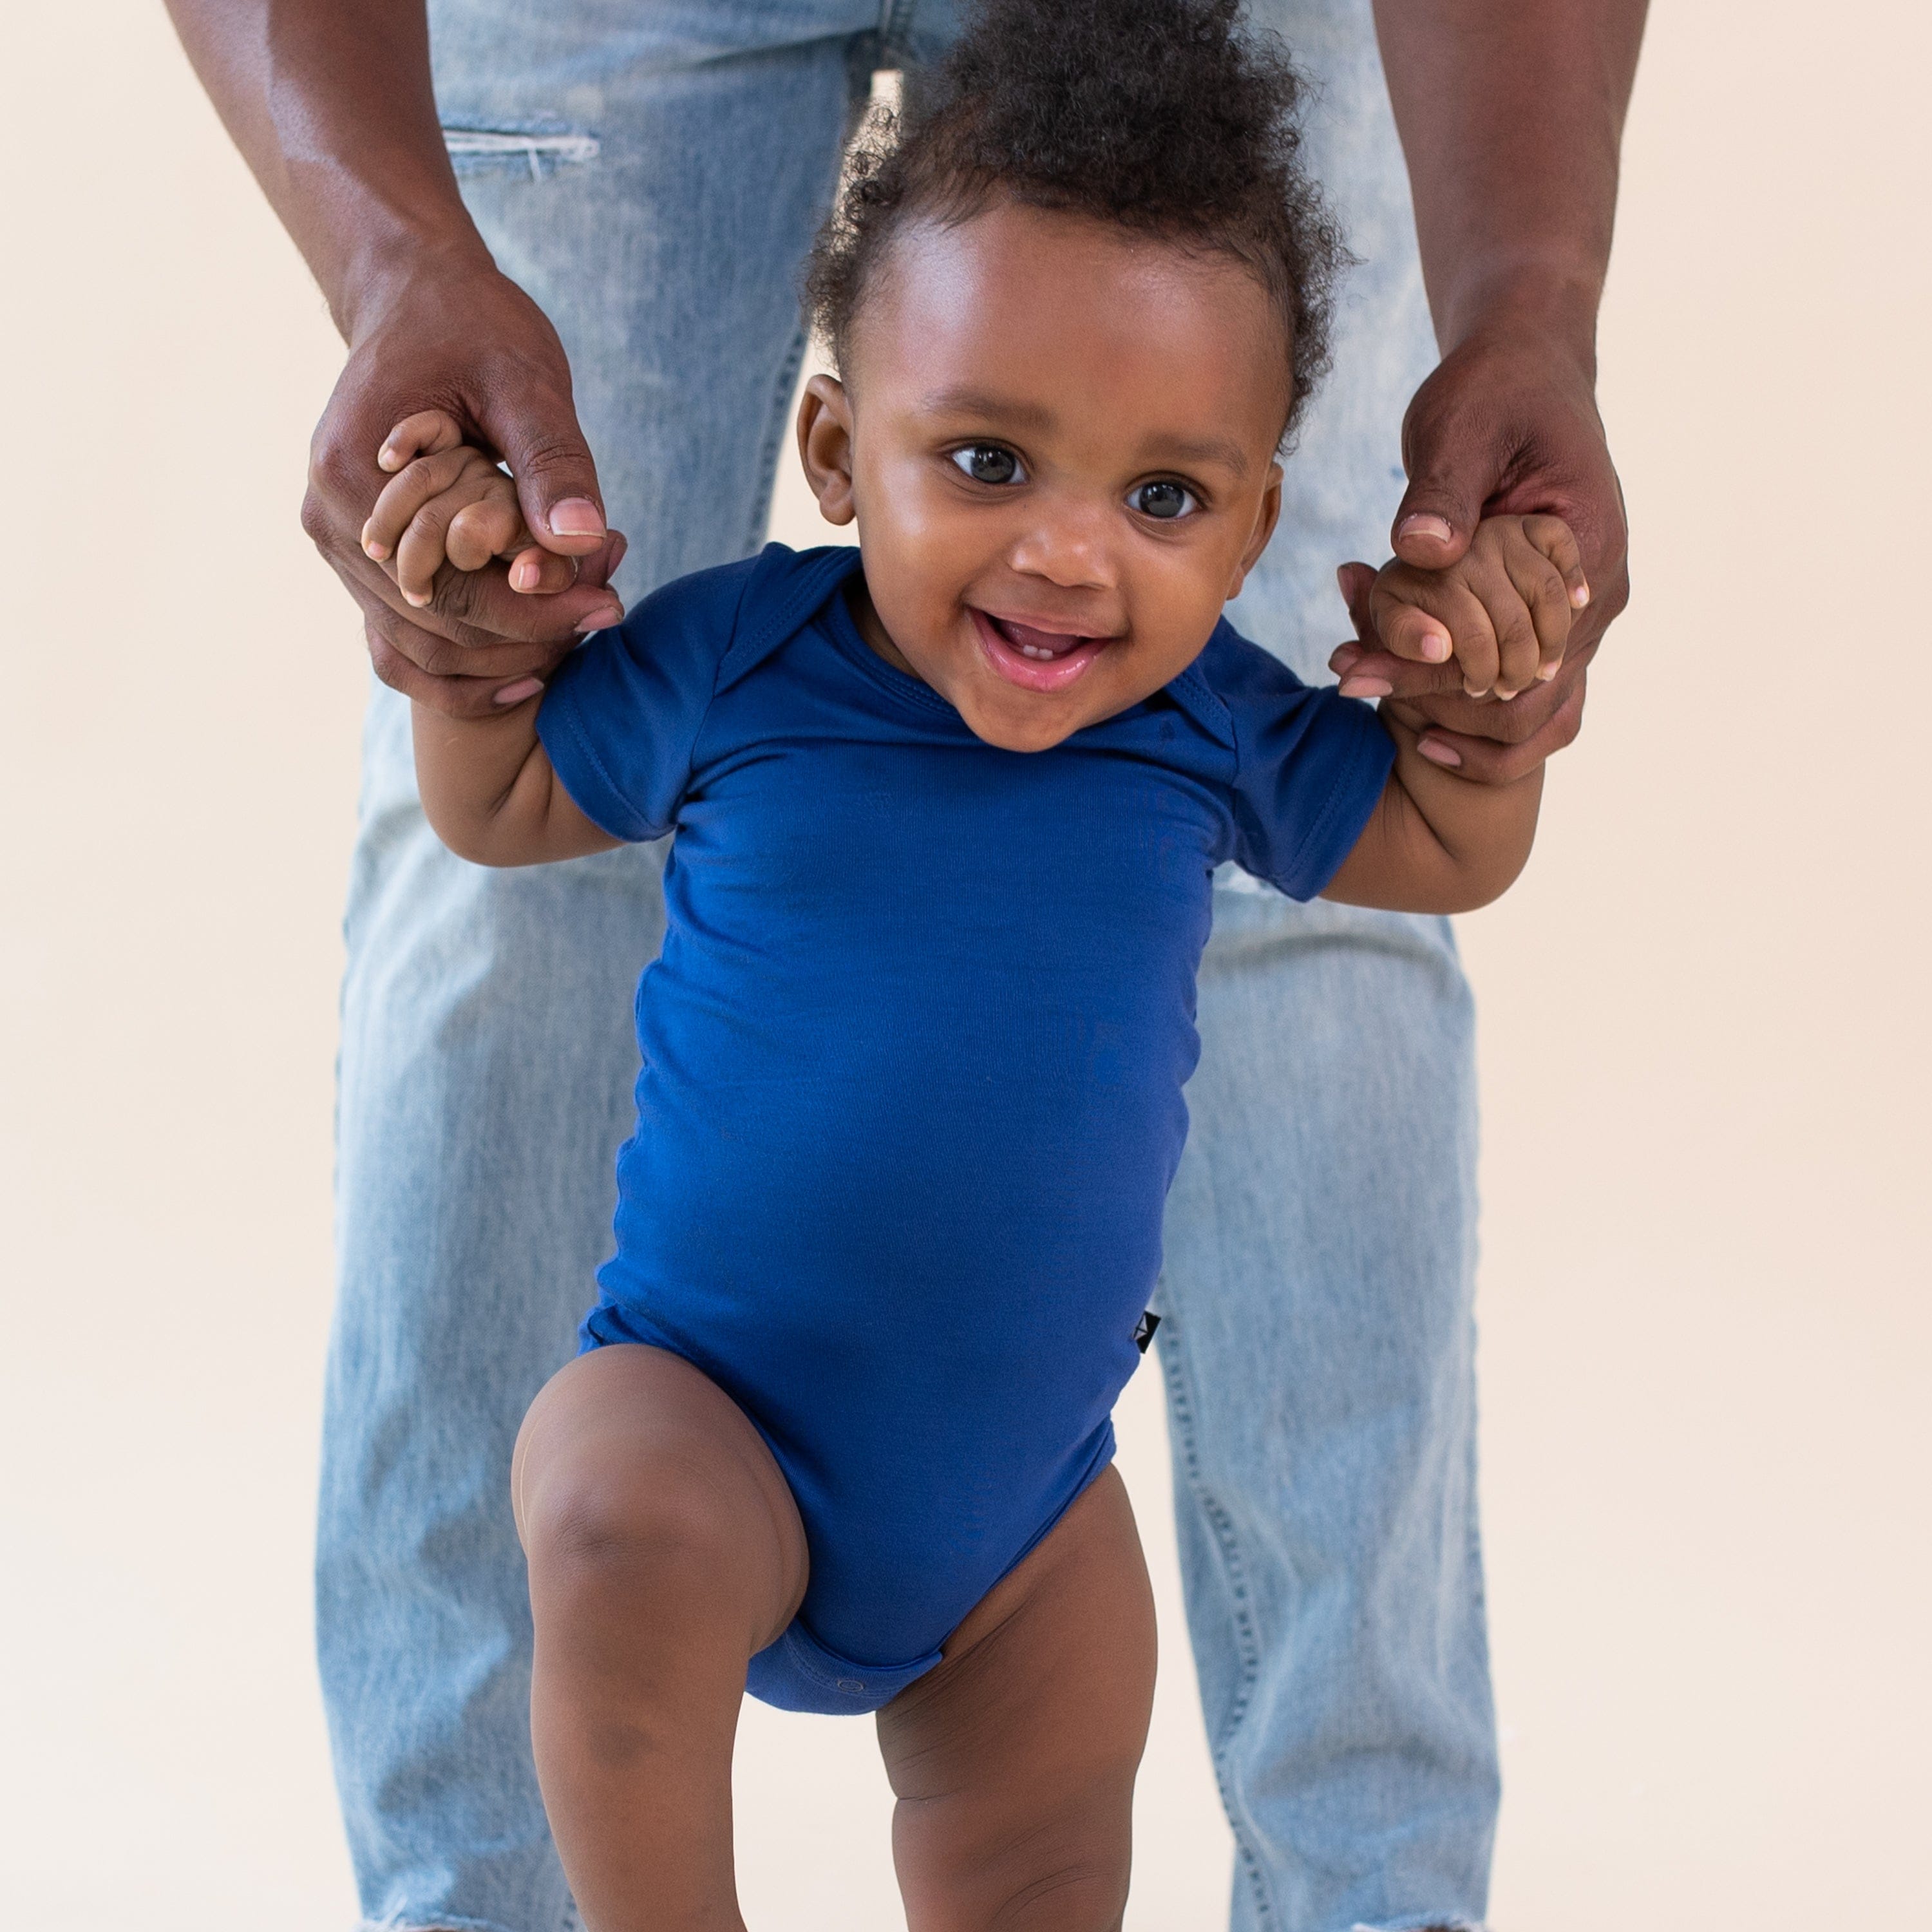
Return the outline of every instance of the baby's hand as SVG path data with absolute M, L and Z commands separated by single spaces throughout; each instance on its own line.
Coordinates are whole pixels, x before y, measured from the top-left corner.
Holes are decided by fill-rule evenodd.
M 1565 524 L 1548 514 L 1487 518 L 1480 523 L 1465 556 L 1446 568 L 1425 571 L 1392 560 L 1378 573 L 1370 594 L 1370 611 L 1376 632 L 1390 652 L 1410 660 L 1440 663 L 1456 658 L 1468 695 L 1510 699 L 1533 682 L 1552 679 L 1562 664 L 1574 610 L 1587 604 L 1589 596 L 1576 541 Z
M 395 473 L 383 489 L 362 532 L 364 554 L 380 563 L 394 556 L 396 580 L 406 602 L 418 608 L 430 603 L 436 573 L 446 560 L 460 571 L 479 570 L 495 558 L 517 556 L 536 544 L 523 519 L 514 482 L 483 452 L 464 444 L 457 422 L 441 411 L 430 410 L 409 417 L 389 432 L 377 454 L 380 467 Z M 534 560 L 519 559 L 511 574 L 514 588 L 538 588 L 536 573 L 528 584 L 517 581 L 518 570 L 540 574 L 541 551 Z

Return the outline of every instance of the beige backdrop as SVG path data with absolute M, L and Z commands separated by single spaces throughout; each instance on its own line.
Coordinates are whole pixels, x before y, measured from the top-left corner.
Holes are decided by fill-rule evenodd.
M 1487 1208 L 1482 1293 L 1487 1535 L 1508 1790 L 1494 1906 L 1502 1932 L 1761 1931 L 1903 1922 L 1922 1912 L 1928 1700 L 1924 752 L 1928 22 L 1916 0 L 1681 0 L 1655 18 L 1631 124 L 1620 246 L 1604 324 L 1604 398 L 1635 524 L 1636 602 L 1600 662 L 1586 740 L 1557 770 L 1534 870 L 1505 906 L 1464 924 L 1482 1008 Z M 4 309 L 6 654 L 4 1265 L 0 1922 L 43 1932 L 341 1932 L 352 1913 L 309 1654 L 308 1548 L 328 1270 L 330 1083 L 338 935 L 364 673 L 352 610 L 296 526 L 304 448 L 340 352 L 318 301 L 149 4 L 22 10 L 9 27 Z M 752 1924 L 773 1932 L 878 1932 L 896 1923 L 868 1726 L 752 1708 L 742 1753 L 744 1890 Z M 1144 1791 L 1133 1932 L 1195 1932 L 1218 1921 L 1228 1868 L 1179 1623 L 1158 1401 L 1144 1377 L 1126 1401 L 1124 1459 L 1156 1562 L 1168 1663 Z

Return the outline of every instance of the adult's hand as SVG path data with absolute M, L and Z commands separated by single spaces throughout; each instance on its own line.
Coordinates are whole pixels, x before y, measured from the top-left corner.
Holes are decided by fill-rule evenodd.
M 608 582 L 622 554 L 622 539 L 607 530 L 594 465 L 575 416 L 567 362 L 554 330 L 533 302 L 496 269 L 463 202 L 439 125 L 424 0 L 166 0 L 187 52 L 260 183 L 314 273 L 349 348 L 349 361 L 314 438 L 303 524 L 363 610 L 377 672 L 413 698 L 454 716 L 479 716 L 526 697 L 584 632 L 621 614 Z M 509 464 L 536 546 L 502 567 L 442 574 L 431 605 L 407 607 L 388 572 L 362 554 L 360 532 L 385 480 L 376 454 L 388 432 L 405 417 L 432 406 L 454 416 L 470 438 Z
M 527 698 L 585 632 L 617 621 L 622 607 L 608 584 L 623 554 L 624 538 L 607 529 L 593 461 L 575 417 L 566 359 L 553 327 L 528 296 L 486 261 L 466 253 L 462 260 L 415 261 L 404 281 L 362 303 L 347 363 L 314 438 L 303 526 L 362 608 L 374 668 L 384 681 L 416 700 L 454 717 L 481 716 Z M 406 604 L 388 566 L 373 562 L 361 547 L 362 528 L 386 478 L 376 459 L 384 436 L 404 417 L 432 406 L 447 411 L 463 424 L 466 439 L 502 458 L 516 480 L 521 508 L 538 545 L 505 563 L 472 573 L 443 568 L 428 607 Z
M 1562 668 L 1556 677 L 1506 700 L 1466 697 L 1456 665 L 1414 662 L 1384 650 L 1368 617 L 1367 592 L 1375 572 L 1366 562 L 1345 565 L 1339 577 L 1358 637 L 1330 658 L 1346 695 L 1400 700 L 1424 734 L 1418 748 L 1436 761 L 1486 782 L 1510 782 L 1572 741 L 1580 724 L 1587 668 L 1609 625 L 1628 603 L 1627 533 L 1620 489 L 1607 450 L 1586 364 L 1531 321 L 1508 321 L 1475 332 L 1450 354 L 1416 395 L 1404 424 L 1404 452 L 1411 482 L 1394 519 L 1394 548 L 1406 563 L 1441 568 L 1463 555 L 1483 514 L 1549 513 L 1562 518 L 1579 537 L 1591 600 L 1576 616 Z
M 1394 549 L 1407 564 L 1438 568 L 1461 557 L 1484 512 L 1559 515 L 1580 538 L 1592 601 L 1576 617 L 1559 676 L 1505 701 L 1467 698 L 1455 667 L 1410 664 L 1383 650 L 1358 615 L 1359 641 L 1331 659 L 1347 690 L 1412 706 L 1427 724 L 1422 748 L 1475 778 L 1508 782 L 1575 736 L 1588 663 L 1628 596 L 1624 508 L 1594 400 L 1595 322 L 1613 229 L 1619 146 L 1643 28 L 1643 0 L 1372 0 L 1390 100 L 1408 166 L 1422 265 L 1444 360 L 1410 405 L 1402 436 L 1410 484 L 1394 520 Z M 1358 605 L 1366 566 L 1344 569 L 1344 595 Z

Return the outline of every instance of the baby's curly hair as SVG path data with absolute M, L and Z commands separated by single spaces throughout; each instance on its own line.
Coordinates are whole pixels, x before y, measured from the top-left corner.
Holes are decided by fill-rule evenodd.
M 855 147 L 848 184 L 818 234 L 805 271 L 804 296 L 811 324 L 841 362 L 856 314 L 896 231 L 913 218 L 962 221 L 1000 199 L 1117 223 L 1176 244 L 1237 260 L 1257 276 L 1282 315 L 1292 386 L 1284 442 L 1326 368 L 1334 281 L 1349 258 L 1322 194 L 1300 167 L 1298 115 L 1305 85 L 1277 41 L 1238 26 L 1239 0 L 979 0 L 968 30 L 942 63 L 908 74 L 900 111 L 874 115 Z

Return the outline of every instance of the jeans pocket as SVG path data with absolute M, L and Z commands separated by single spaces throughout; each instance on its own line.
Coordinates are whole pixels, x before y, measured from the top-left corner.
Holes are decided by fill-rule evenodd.
M 554 120 L 541 120 L 478 127 L 444 124 L 444 143 L 459 176 L 526 168 L 534 181 L 561 168 L 584 165 L 596 159 L 601 144 L 595 136 Z

